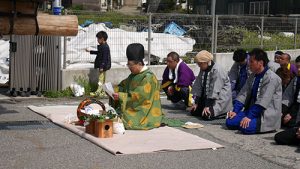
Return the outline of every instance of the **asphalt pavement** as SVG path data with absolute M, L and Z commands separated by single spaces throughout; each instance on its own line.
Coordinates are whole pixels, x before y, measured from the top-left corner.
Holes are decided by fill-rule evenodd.
M 232 131 L 226 129 L 222 120 L 211 122 L 206 122 L 191 116 L 181 104 L 172 104 L 164 98 L 162 98 L 163 109 L 167 117 L 200 123 L 206 126 L 200 129 L 180 129 L 185 131 L 215 142 L 223 145 L 226 147 L 216 150 L 198 150 L 155 153 L 132 155 L 121 155 L 115 156 L 85 139 L 73 133 L 50 122 L 45 118 L 33 112 L 26 107 L 29 105 L 37 105 L 35 106 L 64 104 L 71 105 L 78 105 L 83 98 L 70 98 L 50 99 L 35 97 L 34 96 L 25 98 L 19 97 L 13 98 L 0 94 L 0 168 L 5 169 L 28 168 L 32 169 L 39 168 L 53 168 L 57 169 L 61 168 L 110 169 L 114 168 L 119 169 L 133 169 L 137 168 L 150 169 L 227 169 L 235 169 L 239 168 L 246 169 L 273 169 L 300 168 L 300 151 L 298 147 L 282 146 L 276 145 L 273 139 L 275 133 L 252 135 L 243 135 L 238 132 Z M 104 103 L 108 100 L 102 100 Z

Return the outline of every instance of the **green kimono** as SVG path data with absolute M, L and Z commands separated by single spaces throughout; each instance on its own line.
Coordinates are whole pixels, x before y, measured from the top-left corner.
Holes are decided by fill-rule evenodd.
M 146 130 L 158 127 L 160 126 L 163 115 L 161 107 L 160 94 L 160 85 L 155 75 L 148 69 L 147 69 L 137 74 L 130 74 L 127 79 L 123 80 L 118 86 L 119 98 L 119 104 L 121 112 L 123 122 L 126 129 L 141 130 Z

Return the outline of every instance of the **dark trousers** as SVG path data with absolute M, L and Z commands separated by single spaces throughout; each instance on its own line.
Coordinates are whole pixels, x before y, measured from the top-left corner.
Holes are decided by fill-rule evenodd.
M 297 138 L 296 133 L 298 129 L 298 127 L 293 127 L 295 128 L 291 128 L 284 131 L 278 132 L 280 133 L 275 134 L 275 137 L 274 138 L 277 144 L 284 145 L 299 145 L 300 143 L 300 139 Z
M 197 105 L 198 105 L 196 109 L 197 110 L 191 111 L 191 115 L 193 116 L 197 116 L 202 117 L 202 113 L 204 108 L 205 108 L 204 104 L 200 104 L 204 102 L 198 102 Z
M 184 100 L 185 105 L 188 106 L 189 100 L 189 87 L 181 87 L 179 91 L 175 90 L 175 87 L 172 88 L 174 88 L 174 92 L 173 95 L 169 95 L 167 89 L 168 88 L 165 88 L 163 89 L 167 96 L 170 101 L 171 99 L 171 102 L 176 103 L 182 100 Z
M 288 109 L 288 113 L 289 111 L 292 118 L 285 124 L 284 125 L 283 120 L 285 116 L 283 114 L 281 121 L 282 122 L 281 125 L 283 127 L 287 127 L 289 128 L 294 127 L 296 126 L 297 118 L 297 113 L 299 109 L 299 104 L 294 104 Z
M 210 105 L 209 109 L 212 114 L 209 116 L 202 115 L 203 110 L 205 107 L 205 102 L 204 100 L 206 99 L 199 99 L 199 102 L 198 100 L 197 105 L 198 105 L 196 109 L 197 110 L 191 111 L 191 115 L 194 116 L 198 116 L 202 118 L 204 120 L 213 120 L 215 118 L 214 113 L 213 107 L 211 106 Z

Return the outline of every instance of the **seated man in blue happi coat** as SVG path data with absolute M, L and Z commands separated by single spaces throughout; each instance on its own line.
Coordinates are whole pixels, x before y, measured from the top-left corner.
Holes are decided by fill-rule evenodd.
M 176 103 L 182 100 L 184 100 L 184 102 L 187 107 L 191 106 L 192 102 L 191 87 L 192 84 L 195 79 L 194 73 L 193 72 L 182 59 L 180 59 L 178 54 L 176 52 L 172 52 L 167 55 L 167 66 L 164 71 L 163 76 L 162 84 L 162 88 L 167 95 L 168 99 L 169 99 L 174 103 Z
M 269 69 L 267 65 L 269 60 L 266 53 L 261 49 L 253 49 L 250 53 L 250 60 L 249 65 L 252 73 L 247 80 L 246 83 L 235 100 L 234 101 L 234 106 L 233 111 L 228 112 L 226 122 L 226 126 L 230 129 L 236 129 L 240 130 L 243 134 L 253 134 L 263 132 L 273 131 L 280 128 L 281 107 L 282 95 L 281 79 L 274 72 Z
M 232 98 L 234 101 L 236 97 L 244 85 L 248 77 L 251 73 L 251 72 L 249 69 L 249 59 L 248 55 L 246 51 L 242 49 L 239 49 L 235 51 L 233 55 L 233 60 L 235 61 L 230 70 L 228 74 L 230 80 L 232 92 Z

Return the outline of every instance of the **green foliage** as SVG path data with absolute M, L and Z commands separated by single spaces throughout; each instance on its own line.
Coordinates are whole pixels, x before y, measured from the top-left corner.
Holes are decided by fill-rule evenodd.
M 191 64 L 191 57 L 187 56 L 182 56 L 184 57 L 180 57 L 184 62 L 189 64 L 190 62 Z
M 117 113 L 116 115 L 115 111 L 111 110 L 108 110 L 105 115 L 107 119 L 108 118 L 111 119 L 115 119 L 117 117 Z
M 76 76 L 78 77 L 74 77 L 74 81 L 78 84 L 84 87 L 86 96 L 87 95 L 89 95 L 89 93 L 97 90 L 98 86 L 98 84 L 93 83 L 89 83 L 88 78 L 81 76 Z M 73 95 L 73 93 L 70 87 L 69 87 L 64 90 L 59 91 L 55 91 L 49 90 L 51 91 L 46 91 L 43 95 L 46 97 L 51 98 L 68 97 L 72 97 Z
M 97 115 L 93 115 L 96 117 L 94 118 L 100 121 L 100 122 L 104 122 L 106 120 L 110 119 L 111 120 L 116 118 L 117 116 L 117 114 L 116 114 L 111 111 L 112 112 L 106 112 L 102 114 Z
M 161 0 L 159 6 L 158 10 L 160 11 L 158 12 L 170 12 L 175 10 L 176 8 L 176 0 Z
M 290 49 L 294 49 L 294 37 L 287 37 L 280 33 L 275 32 L 275 33 L 264 32 L 264 37 L 268 37 L 271 39 L 263 39 L 263 46 L 264 50 L 277 50 Z M 259 47 L 261 44 L 261 40 L 258 33 L 249 31 L 244 31 L 244 37 L 242 42 L 241 43 L 241 47 L 247 49 L 247 50 L 251 50 L 254 47 Z M 298 35 L 296 40 L 299 42 L 300 38 Z
M 71 97 L 73 94 L 69 86 L 68 88 L 67 88 L 64 90 L 59 91 L 55 91 L 49 90 L 51 91 L 47 91 L 43 94 L 45 97 L 52 98 L 67 97 Z
M 92 20 L 95 22 L 110 22 L 112 23 L 114 27 L 120 27 L 118 26 L 122 23 L 126 23 L 131 20 L 135 20 L 141 22 L 147 23 L 147 16 L 143 15 L 126 15 L 116 12 L 113 11 L 104 13 L 97 13 L 93 12 L 87 13 L 80 13 L 80 12 L 76 14 L 76 12 L 75 10 L 74 13 L 78 18 L 79 24 L 83 24 L 85 21 L 86 20 Z
M 89 95 L 90 92 L 93 92 L 97 90 L 98 86 L 98 84 L 94 83 L 90 83 L 88 78 L 83 76 L 74 76 L 74 81 L 78 84 L 84 87 L 85 91 L 85 94 L 88 95 Z
M 49 90 L 51 91 L 47 91 L 43 94 L 45 97 L 52 98 L 56 98 L 61 97 L 61 93 L 59 91 L 55 91 Z
M 177 12 L 175 13 L 186 14 L 189 12 L 185 9 L 182 9 L 181 7 L 175 11 Z
M 73 93 L 70 87 L 65 88 L 67 89 L 61 91 L 62 96 L 65 97 L 70 97 L 74 94 Z
M 112 120 L 116 118 L 117 118 L 117 114 L 112 111 L 110 111 L 97 115 L 93 114 L 88 116 L 81 116 L 80 119 L 81 120 L 88 122 L 97 120 L 101 122 L 104 122 L 106 120 Z
M 83 10 L 83 8 L 84 10 L 83 5 L 77 4 L 75 5 L 71 5 L 73 6 L 68 9 L 72 10 Z
M 260 32 L 251 30 L 247 30 L 246 28 L 232 28 L 230 29 L 220 30 L 220 33 L 218 33 L 218 51 L 216 52 L 231 52 L 237 49 L 238 48 L 242 48 L 248 51 L 252 50 L 254 48 L 261 47 L 261 43 Z M 264 32 L 263 47 L 264 50 L 275 50 L 294 49 L 294 37 L 288 37 L 279 32 Z M 300 42 L 300 36 L 297 36 L 296 42 Z
M 217 40 L 218 46 L 218 51 L 225 52 L 230 52 L 232 49 L 232 47 L 239 46 L 240 46 L 242 41 L 243 41 L 243 33 L 244 33 L 242 28 L 236 28 L 226 27 L 218 31 L 218 42 Z
M 260 43 L 259 33 L 257 32 L 252 31 L 248 31 L 245 29 L 241 29 L 241 30 L 243 34 L 243 38 L 241 44 L 240 43 L 241 48 L 242 48 L 249 51 L 253 48 L 255 47 L 259 47 L 261 42 Z

